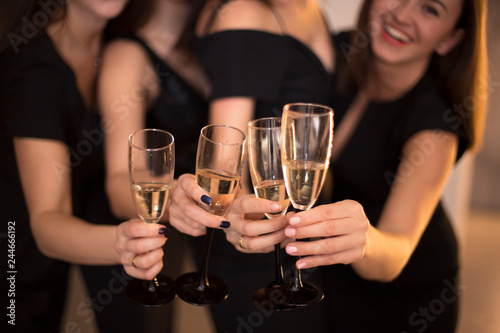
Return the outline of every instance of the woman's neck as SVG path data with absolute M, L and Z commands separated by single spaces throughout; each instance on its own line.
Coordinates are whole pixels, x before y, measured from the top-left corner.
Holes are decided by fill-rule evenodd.
M 371 100 L 388 101 L 396 99 L 402 96 L 412 89 L 421 79 L 425 73 L 429 65 L 429 61 L 424 61 L 416 63 L 396 65 L 384 63 L 375 59 L 370 65 L 365 88 L 366 93 Z
M 156 4 L 152 15 L 147 24 L 137 31 L 138 34 L 161 60 L 187 82 L 197 91 L 204 96 L 208 96 L 208 91 L 209 83 L 195 57 L 187 50 L 181 48 L 177 48 L 177 44 L 185 25 L 186 19 L 189 14 L 191 5 L 189 1 L 161 0 L 156 0 Z
M 105 19 L 94 16 L 68 5 L 67 8 L 67 14 L 65 22 L 70 31 L 77 40 L 82 46 L 91 51 L 93 55 L 98 55 L 100 52 L 103 31 L 108 21 Z
M 77 87 L 83 99 L 88 107 L 93 107 L 95 100 L 94 92 L 95 84 L 95 79 L 98 67 L 100 64 L 100 56 L 102 44 L 102 33 L 107 23 L 106 19 L 95 17 L 90 14 L 75 8 L 69 3 L 67 6 L 65 16 L 47 27 L 47 32 L 59 54 L 73 71 L 75 75 Z
M 183 31 L 185 22 L 190 9 L 190 3 L 185 1 L 156 0 L 152 16 L 144 26 L 139 29 L 138 33 L 147 40 L 150 45 L 155 48 L 155 52 L 164 54 L 173 48 L 176 44 L 180 35 Z
M 47 32 L 52 39 L 57 49 L 61 51 L 63 57 L 70 63 L 79 63 L 81 59 L 90 59 L 94 61 L 99 58 L 101 50 L 102 38 L 102 34 L 106 24 L 107 20 L 91 16 L 87 13 L 85 13 L 68 5 L 66 9 L 66 16 L 52 24 L 48 27 Z

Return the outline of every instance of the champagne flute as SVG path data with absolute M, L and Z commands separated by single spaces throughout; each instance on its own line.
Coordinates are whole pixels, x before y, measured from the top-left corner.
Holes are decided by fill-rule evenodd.
M 250 173 L 255 193 L 257 197 L 278 202 L 282 206 L 282 211 L 278 213 L 269 213 L 265 214 L 267 218 L 271 219 L 285 214 L 290 202 L 285 186 L 281 158 L 281 118 L 274 117 L 253 120 L 248 123 L 248 152 Z M 275 279 L 264 288 L 259 289 L 252 297 L 261 305 L 265 301 L 270 301 L 275 310 L 279 311 L 292 308 L 280 303 L 277 296 L 281 295 L 281 290 L 286 284 L 283 279 L 283 274 L 280 253 L 280 244 L 275 244 Z
M 285 183 L 293 206 L 296 212 L 306 210 L 312 207 L 316 201 L 323 185 L 329 164 L 333 138 L 333 110 L 328 107 L 316 104 L 298 103 L 284 105 L 282 120 L 282 160 Z M 312 283 L 302 281 L 300 270 L 295 265 L 292 278 L 289 285 L 285 290 L 285 304 L 296 306 L 305 306 L 313 304 L 322 300 L 324 296 L 323 290 L 318 286 Z
M 142 221 L 149 223 L 157 223 L 162 217 L 169 195 L 170 189 L 173 183 L 175 158 L 174 137 L 166 131 L 155 129 L 142 129 L 131 134 L 129 138 L 129 178 L 133 198 L 138 214 Z M 128 297 L 137 303 L 148 307 L 159 306 L 169 303 L 175 296 L 174 281 L 168 277 L 163 275 L 159 275 L 150 281 L 134 279 L 129 282 L 126 289 Z
M 207 125 L 201 131 L 198 145 L 196 167 L 196 181 L 209 195 L 213 201 L 208 205 L 202 204 L 201 207 L 211 214 L 222 216 L 226 214 L 232 203 L 238 189 L 244 163 L 244 154 L 246 137 L 245 133 L 234 127 L 223 125 Z M 187 302 L 194 305 L 207 306 L 218 304 L 228 297 L 227 285 L 216 275 L 208 275 L 208 263 L 212 239 L 215 229 L 207 227 L 201 266 L 199 272 L 192 272 L 181 275 L 176 281 L 176 289 L 178 297 Z

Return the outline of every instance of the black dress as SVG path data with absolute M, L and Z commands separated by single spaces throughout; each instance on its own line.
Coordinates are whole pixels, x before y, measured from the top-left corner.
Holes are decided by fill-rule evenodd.
M 257 102 L 255 118 L 281 116 L 283 105 L 292 102 L 308 102 L 322 104 L 330 104 L 332 77 L 325 69 L 318 57 L 305 45 L 291 36 L 248 30 L 231 30 L 216 33 L 204 37 L 198 41 L 200 59 L 213 85 L 212 100 L 227 97 L 243 96 L 255 98 Z M 214 235 L 208 273 L 217 275 L 225 281 L 229 290 L 229 298 L 222 303 L 211 308 L 218 332 L 326 332 L 324 327 L 325 319 L 321 304 L 286 312 L 266 312 L 252 302 L 252 293 L 268 284 L 274 277 L 274 254 L 244 254 L 236 250 L 225 238 L 225 233 L 217 230 Z M 285 276 L 291 275 L 293 259 L 282 251 Z M 307 280 L 316 280 L 315 270 L 307 270 L 303 272 Z M 198 250 L 197 257 L 201 259 L 203 237 L 196 240 Z
M 390 283 L 382 283 L 365 280 L 359 277 L 349 265 L 332 265 L 321 269 L 326 278 L 325 291 L 332 331 L 337 332 L 454 332 L 457 318 L 459 288 L 457 282 L 458 264 L 457 243 L 453 229 L 440 202 L 437 207 L 417 247 L 400 276 Z M 346 145 L 332 167 L 334 174 L 333 202 L 348 199 L 356 200 L 361 203 L 370 222 L 376 226 L 386 200 L 390 192 L 402 155 L 403 146 L 414 134 L 426 130 L 435 130 L 453 133 L 460 139 L 457 160 L 463 153 L 467 144 L 465 133 L 457 117 L 452 115 L 451 106 L 440 91 L 436 77 L 431 68 L 412 90 L 396 101 L 384 103 L 371 102 Z M 334 99 L 335 123 L 340 124 L 345 113 L 355 96 L 354 91 L 351 95 L 337 94 Z M 410 156 L 416 168 L 421 155 L 432 150 L 434 142 L 421 142 L 421 150 Z M 339 72 L 347 64 L 341 56 L 337 63 Z
M 0 165 L 1 183 L 1 207 L 0 212 L 2 223 L 1 233 L 7 233 L 7 221 L 15 221 L 15 267 L 10 269 L 15 271 L 15 296 L 10 299 L 15 299 L 16 331 L 29 332 L 35 331 L 46 332 L 54 332 L 58 331 L 66 293 L 68 264 L 60 261 L 48 258 L 41 254 L 36 245 L 30 230 L 28 213 L 19 178 L 12 140 L 13 136 L 57 140 L 66 144 L 71 154 L 71 178 L 74 215 L 82 217 L 87 207 L 91 184 L 103 174 L 103 162 L 101 146 L 102 134 L 99 125 L 99 117 L 87 109 L 76 87 L 75 78 L 72 71 L 61 58 L 47 35 L 43 35 L 31 41 L 17 53 L 10 49 L 4 52 L 0 60 L 1 71 L 0 82 L 1 140 L 0 147 L 3 160 Z M 2 253 L 7 253 L 6 242 L 2 241 Z M 1 278 L 2 290 L 7 290 L 4 286 L 7 278 Z M 55 167 L 54 172 L 68 172 Z M 2 267 L 2 274 L 6 274 L 7 270 Z M 2 325 L 7 321 L 3 318 Z M 2 266 L 6 261 L 2 260 Z
M 160 95 L 147 111 L 146 118 L 146 127 L 163 129 L 169 132 L 174 136 L 175 144 L 175 178 L 184 173 L 195 173 L 196 152 L 199 132 L 207 122 L 207 102 L 152 51 L 143 40 L 136 36 L 129 36 L 125 39 L 138 43 L 147 53 L 160 80 Z M 124 278 L 129 279 L 121 266 L 82 266 L 82 271 L 89 290 L 89 298 L 102 301 L 93 303 L 101 332 L 169 332 L 172 314 L 171 304 L 158 308 L 147 308 L 132 303 L 123 290 L 116 292 L 110 289 L 110 283 Z M 184 255 L 186 246 L 190 246 L 186 236 L 175 229 L 170 227 L 171 232 L 164 247 L 164 266 L 163 273 L 174 279 L 180 274 L 180 270 Z M 107 206 L 89 213 L 86 217 L 90 222 L 108 224 L 110 220 L 115 220 Z M 102 199 L 96 196 L 92 206 L 99 207 Z
M 147 112 L 146 126 L 150 128 L 159 128 L 169 132 L 175 137 L 175 179 L 185 173 L 195 173 L 196 153 L 199 133 L 202 127 L 207 125 L 208 117 L 208 106 L 207 101 L 167 64 L 160 59 L 149 47 L 144 41 L 137 36 L 130 36 L 128 39 L 136 42 L 142 46 L 147 53 L 157 72 L 159 77 L 161 86 L 160 95 Z

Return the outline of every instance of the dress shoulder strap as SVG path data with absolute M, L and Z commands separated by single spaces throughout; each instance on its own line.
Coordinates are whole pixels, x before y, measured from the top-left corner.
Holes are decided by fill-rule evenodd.
M 216 16 L 219 12 L 225 5 L 234 0 L 220 0 L 208 21 L 207 22 L 204 28 L 204 34 L 210 28 L 214 21 Z
M 280 27 L 280 28 L 282 35 L 284 35 L 288 34 L 288 30 L 287 30 L 285 22 L 279 13 L 272 5 L 268 4 L 269 7 L 275 17 L 277 22 Z

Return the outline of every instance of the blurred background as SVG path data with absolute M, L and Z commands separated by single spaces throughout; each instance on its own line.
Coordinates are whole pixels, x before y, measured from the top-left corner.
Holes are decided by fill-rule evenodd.
M 489 109 L 483 147 L 478 153 L 465 155 L 458 164 L 447 186 L 444 198 L 445 204 L 452 218 L 461 246 L 461 259 L 462 265 L 459 291 L 461 298 L 461 308 L 458 333 L 500 333 L 500 262 L 498 258 L 500 251 L 500 132 L 500 68 L 500 35 L 496 32 L 500 31 L 500 0 L 488 0 L 488 45 L 490 61 L 489 76 Z M 175 324 L 174 333 L 210 333 L 215 332 L 206 308 L 191 306 L 176 300 L 175 307 Z M 318 0 L 323 6 L 332 30 L 336 32 L 352 28 L 354 24 L 357 12 L 362 0 Z M 94 324 L 85 322 L 76 313 L 76 308 L 86 297 L 78 271 L 72 270 L 72 280 L 66 314 L 61 331 L 68 327 L 77 327 L 84 333 L 96 332 Z M 186 271 L 196 269 L 189 261 L 186 265 Z M 65 326 L 64 323 L 75 323 L 75 326 Z

